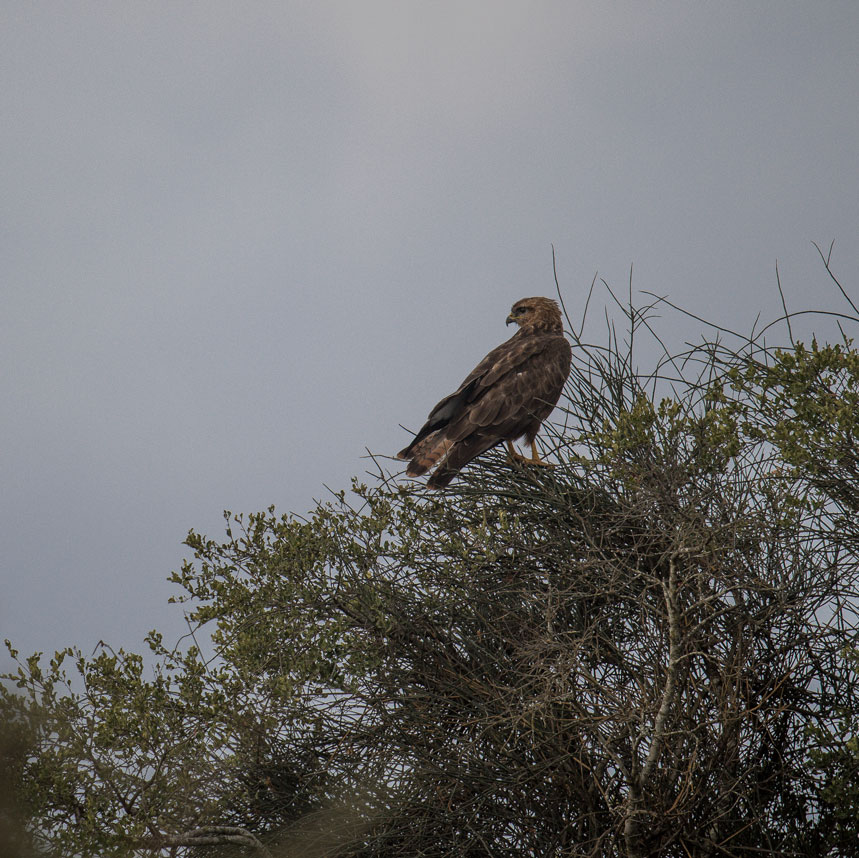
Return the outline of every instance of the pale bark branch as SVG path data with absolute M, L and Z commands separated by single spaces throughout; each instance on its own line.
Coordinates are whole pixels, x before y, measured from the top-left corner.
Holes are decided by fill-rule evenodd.
M 632 775 L 624 829 L 624 837 L 630 854 L 635 855 L 640 852 L 638 843 L 646 784 L 658 759 L 663 744 L 668 717 L 675 695 L 680 648 L 680 623 L 677 587 L 677 564 L 676 555 L 669 558 L 669 573 L 667 582 L 662 580 L 662 586 L 668 623 L 668 659 L 660 706 L 655 717 L 647 757 L 639 772 Z
M 138 848 L 157 850 L 166 848 L 212 846 L 231 844 L 245 846 L 254 850 L 264 858 L 273 858 L 272 853 L 253 833 L 246 829 L 236 826 L 222 826 L 206 826 L 173 835 L 157 835 L 138 841 Z

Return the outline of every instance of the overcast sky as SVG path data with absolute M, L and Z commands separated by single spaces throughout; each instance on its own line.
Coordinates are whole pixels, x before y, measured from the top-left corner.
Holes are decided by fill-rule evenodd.
M 155 626 L 177 636 L 182 610 L 166 605 L 189 527 L 220 537 L 222 509 L 303 511 L 365 470 L 364 448 L 388 454 L 402 447 L 436 400 L 454 388 L 484 353 L 504 338 L 507 309 L 518 297 L 552 293 L 551 244 L 569 308 L 579 312 L 595 272 L 623 291 L 634 262 L 634 288 L 661 293 L 699 314 L 747 330 L 756 314 L 777 315 L 776 259 L 790 306 L 839 306 L 810 242 L 835 243 L 834 267 L 859 294 L 859 11 L 857 2 L 464 2 L 208 2 L 4 3 L 0 6 L 1 357 L 0 637 L 10 637 L 23 653 L 77 643 L 88 653 L 100 639 L 139 650 L 144 632 Z M 701 326 L 673 318 L 672 333 L 695 339 Z

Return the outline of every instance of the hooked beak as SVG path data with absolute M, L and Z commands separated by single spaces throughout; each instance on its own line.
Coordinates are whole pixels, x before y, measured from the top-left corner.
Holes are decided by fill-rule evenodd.
M 509 324 L 514 323 L 517 321 L 513 314 L 511 313 L 506 319 L 505 326 L 509 326 Z

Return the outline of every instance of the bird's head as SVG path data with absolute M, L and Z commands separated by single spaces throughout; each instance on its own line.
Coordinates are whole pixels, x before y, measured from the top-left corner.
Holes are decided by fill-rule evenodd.
M 506 324 L 515 323 L 522 329 L 540 331 L 563 332 L 561 313 L 558 304 L 554 300 L 543 297 L 522 298 L 512 306 L 511 311 L 506 320 Z

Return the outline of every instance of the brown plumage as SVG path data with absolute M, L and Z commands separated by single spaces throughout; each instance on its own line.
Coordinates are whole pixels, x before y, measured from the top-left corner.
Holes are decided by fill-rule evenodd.
M 406 472 L 410 476 L 420 476 L 440 462 L 427 484 L 430 488 L 441 488 L 447 485 L 464 465 L 496 444 L 506 441 L 511 454 L 526 462 L 544 464 L 537 455 L 534 440 L 543 422 L 554 408 L 570 370 L 572 349 L 563 334 L 561 315 L 556 301 L 541 297 L 522 299 L 514 304 L 506 322 L 519 324 L 519 330 L 508 340 L 491 351 L 468 376 L 455 392 L 441 400 L 432 410 L 425 424 L 406 448 L 397 454 L 397 458 L 410 460 Z M 527 459 L 514 452 L 510 442 L 523 436 L 532 447 L 532 458 Z

